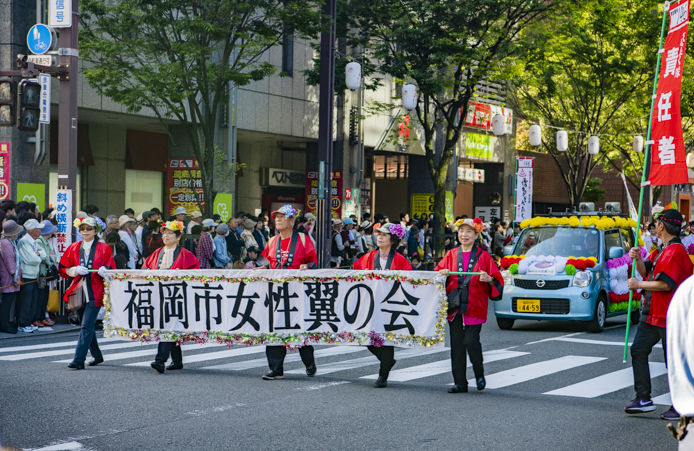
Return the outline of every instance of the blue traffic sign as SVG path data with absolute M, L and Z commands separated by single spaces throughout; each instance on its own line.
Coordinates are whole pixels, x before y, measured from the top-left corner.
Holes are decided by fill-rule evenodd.
M 53 34 L 50 28 L 43 24 L 35 24 L 30 29 L 27 35 L 27 45 L 29 50 L 34 54 L 45 54 L 51 47 L 53 38 Z

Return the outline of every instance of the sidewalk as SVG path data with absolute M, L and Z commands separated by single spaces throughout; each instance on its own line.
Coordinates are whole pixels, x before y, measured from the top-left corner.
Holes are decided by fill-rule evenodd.
M 45 331 L 41 329 L 32 333 L 23 333 L 11 334 L 0 332 L 0 342 L 3 340 L 13 339 L 30 338 L 35 338 L 41 336 L 60 334 L 66 333 L 68 332 L 79 331 L 80 327 L 79 325 L 75 325 L 63 322 L 56 322 L 55 326 L 51 326 L 52 331 L 49 330 Z

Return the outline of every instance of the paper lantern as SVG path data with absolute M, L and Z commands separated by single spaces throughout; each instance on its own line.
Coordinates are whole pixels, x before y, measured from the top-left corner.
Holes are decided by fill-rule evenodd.
M 492 129 L 493 133 L 497 136 L 501 136 L 506 134 L 506 118 L 501 114 L 496 114 L 492 119 Z
M 563 130 L 561 130 L 557 132 L 556 137 L 556 142 L 557 150 L 561 152 L 566 152 L 568 149 L 568 135 L 567 131 Z
M 542 141 L 541 134 L 541 128 L 540 126 L 535 124 L 529 127 L 529 139 L 530 145 L 535 147 L 540 146 Z
M 644 140 L 643 136 L 635 136 L 633 142 L 632 147 L 635 152 L 641 153 L 643 150 L 644 144 Z
M 692 168 L 694 168 L 694 153 L 692 152 L 691 152 L 687 154 L 686 161 L 687 167 Z
M 361 86 L 361 67 L 359 63 L 355 62 L 351 62 L 346 65 L 345 70 L 346 71 L 345 78 L 346 85 L 348 89 L 353 90 L 359 89 Z
M 404 108 L 408 111 L 412 110 L 416 108 L 418 98 L 417 95 L 417 87 L 413 84 L 405 84 L 402 89 L 402 103 Z
M 600 146 L 599 141 L 599 137 L 597 136 L 591 136 L 588 141 L 588 153 L 592 155 L 597 155 L 599 152 L 599 148 Z

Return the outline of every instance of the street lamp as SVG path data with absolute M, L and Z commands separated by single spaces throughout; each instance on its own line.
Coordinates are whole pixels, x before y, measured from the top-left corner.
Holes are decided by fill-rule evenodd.
M 556 135 L 556 142 L 557 150 L 561 152 L 566 152 L 568 149 L 568 135 L 567 131 L 563 130 L 559 130 Z
M 591 155 L 597 155 L 599 152 L 600 143 L 599 142 L 599 137 L 594 135 L 589 138 L 588 143 L 588 153 Z
M 529 126 L 529 142 L 531 146 L 536 147 L 540 146 L 542 142 L 541 131 L 541 127 L 536 124 Z
M 643 151 L 644 144 L 644 140 L 643 136 L 635 136 L 633 140 L 632 147 L 635 152 L 640 153 Z
M 412 84 L 405 84 L 402 89 L 402 105 L 405 110 L 410 111 L 416 108 L 418 98 L 416 85 Z

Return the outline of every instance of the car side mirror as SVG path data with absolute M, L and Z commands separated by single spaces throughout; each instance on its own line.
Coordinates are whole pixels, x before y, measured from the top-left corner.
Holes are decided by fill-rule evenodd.
M 624 254 L 624 250 L 620 247 L 614 246 L 615 247 L 610 247 L 608 253 L 608 258 L 611 259 L 621 258 Z
M 512 255 L 513 249 L 513 245 L 508 245 L 503 247 L 503 256 L 507 256 Z

